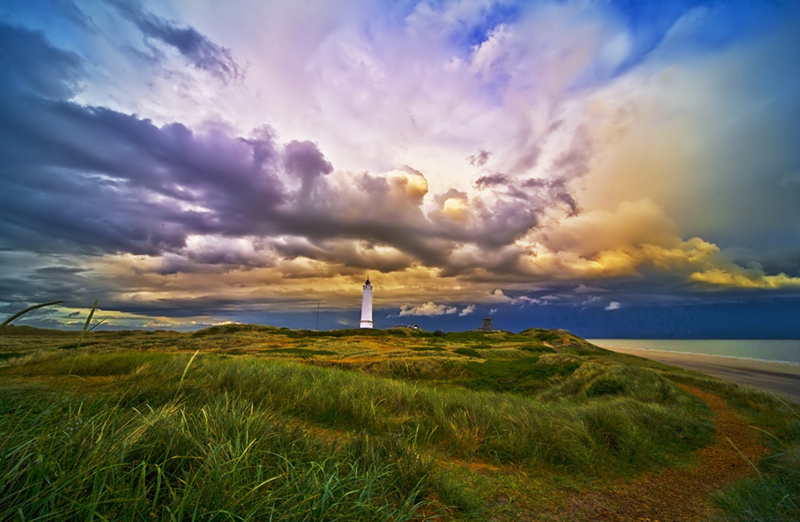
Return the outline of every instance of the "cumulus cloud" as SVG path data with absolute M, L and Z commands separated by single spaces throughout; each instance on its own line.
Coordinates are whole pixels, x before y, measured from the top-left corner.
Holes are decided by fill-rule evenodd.
M 621 307 L 621 303 L 616 301 L 611 301 L 605 308 L 606 311 L 612 311 L 619 310 Z
M 520 295 L 513 297 L 507 295 L 500 289 L 494 289 L 489 293 L 488 302 L 496 303 L 500 303 L 512 305 L 541 304 L 546 304 L 546 302 L 539 299 L 530 297 L 525 295 Z
M 458 315 L 461 317 L 469 315 L 475 312 L 475 305 L 468 305 L 461 310 Z
M 437 304 L 431 301 L 429 301 L 421 305 L 415 306 L 407 306 L 405 305 L 400 308 L 399 317 L 410 316 L 430 316 L 451 315 L 457 313 L 457 308 L 454 306 L 450 306 L 442 304 Z
M 599 210 L 565 218 L 546 230 L 536 231 L 531 234 L 530 239 L 534 253 L 523 258 L 522 265 L 532 274 L 553 274 L 563 278 L 592 278 L 638 276 L 655 271 L 686 277 L 693 271 L 722 262 L 719 247 L 699 238 L 685 240 L 681 238 L 673 221 L 652 201 L 644 200 L 637 202 L 624 202 L 615 210 Z

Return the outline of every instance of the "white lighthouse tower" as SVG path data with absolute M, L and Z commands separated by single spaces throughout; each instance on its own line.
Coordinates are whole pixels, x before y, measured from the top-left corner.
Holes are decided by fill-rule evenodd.
M 363 287 L 362 306 L 361 315 L 360 328 L 373 328 L 372 301 L 372 286 L 368 277 Z

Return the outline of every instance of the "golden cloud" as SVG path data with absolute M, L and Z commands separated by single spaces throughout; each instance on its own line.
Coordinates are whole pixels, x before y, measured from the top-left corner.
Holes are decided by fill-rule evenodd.
M 441 213 L 445 216 L 455 221 L 463 222 L 467 221 L 470 215 L 470 209 L 468 201 L 462 198 L 456 197 L 451 197 L 443 201 Z
M 562 219 L 554 226 L 546 228 L 535 236 L 538 241 L 552 251 L 566 250 L 584 256 L 592 256 L 608 250 L 616 250 L 637 245 L 654 245 L 673 247 L 679 245 L 681 241 L 675 224 L 656 203 L 648 199 L 644 199 L 633 202 L 624 201 L 613 210 L 594 210 L 583 214 Z
M 760 269 L 746 269 L 733 265 L 723 268 L 712 268 L 691 274 L 690 278 L 692 282 L 719 287 L 751 289 L 776 289 L 790 287 L 800 287 L 800 277 L 791 277 L 782 272 L 776 275 L 767 275 Z
M 445 266 L 428 266 L 393 247 L 367 242 L 342 239 L 319 246 L 327 255 L 316 257 L 300 253 L 283 254 L 262 244 L 258 250 L 236 243 L 246 259 L 261 256 L 269 265 L 194 263 L 190 256 L 180 259 L 190 264 L 189 269 L 164 270 L 164 266 L 177 263 L 167 256 L 114 255 L 93 260 L 93 276 L 114 283 L 107 286 L 126 289 L 114 295 L 116 300 L 139 304 L 182 301 L 257 302 L 266 309 L 310 309 L 322 301 L 329 308 L 358 307 L 360 287 L 367 272 L 375 285 L 375 302 L 378 307 L 400 306 L 409 303 L 428 303 L 435 294 L 437 306 L 464 303 L 488 303 L 525 304 L 516 297 L 508 297 L 503 291 L 529 291 L 552 281 L 580 283 L 589 279 L 643 278 L 655 271 L 709 287 L 773 289 L 800 285 L 800 279 L 783 274 L 769 275 L 759 268 L 742 268 L 726 260 L 717 245 L 699 238 L 682 239 L 676 226 L 652 200 L 620 203 L 614 210 L 597 210 L 551 222 L 506 247 L 489 250 L 473 244 L 463 244 L 445 253 Z M 422 195 L 424 178 L 403 172 L 394 187 Z M 191 253 L 216 253 L 209 243 L 193 241 Z M 462 197 L 451 200 L 467 203 Z M 288 239 L 280 247 L 288 247 Z M 304 244 L 297 248 L 311 248 Z M 387 259 L 393 263 L 379 263 Z

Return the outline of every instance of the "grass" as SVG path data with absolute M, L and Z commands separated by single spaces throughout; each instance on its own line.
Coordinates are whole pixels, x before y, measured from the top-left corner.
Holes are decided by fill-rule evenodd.
M 309 357 L 317 355 L 321 355 L 325 356 L 332 355 L 336 355 L 336 352 L 331 351 L 327 350 L 316 350 L 300 348 L 280 348 L 278 349 L 270 350 L 269 353 L 272 354 L 283 353 L 287 354 L 296 355 L 300 357 Z
M 799 426 L 795 406 L 716 380 L 607 352 L 563 331 L 433 334 L 411 329 L 365 334 L 361 331 L 316 332 L 247 325 L 220 325 L 187 335 L 174 332 L 58 332 L 6 326 L 0 339 L 0 489 L 0 519 L 75 520 L 428 520 L 512 519 L 521 508 L 543 519 L 573 489 L 601 487 L 649 470 L 690 463 L 693 451 L 714 439 L 709 410 L 675 383 L 688 383 L 721 395 L 772 437 L 776 455 L 760 465 L 761 477 L 735 485 L 715 498 L 730 519 L 790 520 L 796 515 Z M 81 343 L 69 352 L 58 348 Z
M 2 329 L 9 325 L 16 319 L 32 311 L 43 307 L 56 305 L 65 302 L 62 300 L 58 300 L 60 301 L 55 301 L 33 305 L 26 308 L 12 315 L 3 321 L 0 325 L 0 329 Z M 95 302 L 95 308 L 97 303 Z
M 557 376 L 561 377 L 568 376 L 581 366 L 578 361 L 569 361 L 558 364 L 540 364 L 538 357 L 528 357 L 520 360 L 488 360 L 482 363 L 474 362 L 467 363 L 465 367 L 473 374 L 473 378 L 462 381 L 463 385 L 471 389 L 492 390 L 502 392 L 530 393 L 542 390 L 551 386 L 550 379 Z
M 23 417 L 23 426 L 1 425 L 8 437 L 3 447 L 2 489 L 0 518 L 55 520 L 140 520 L 145 519 L 260 520 L 408 520 L 432 503 L 425 498 L 440 488 L 425 462 L 409 451 L 409 446 L 390 438 L 375 439 L 357 438 L 336 447 L 319 440 L 270 409 L 222 395 L 197 408 L 178 399 L 155 408 L 125 409 L 110 401 L 81 401 L 77 396 L 42 407 L 36 415 Z
M 770 394 L 723 381 L 690 374 L 677 377 L 680 381 L 710 389 L 725 399 L 752 423 L 762 434 L 763 443 L 773 451 L 759 463 L 757 475 L 741 480 L 731 485 L 726 489 L 714 495 L 714 500 L 725 512 L 726 520 L 759 522 L 800 520 L 800 407 Z
M 460 347 L 453 350 L 455 354 L 456 353 L 463 356 L 479 358 L 481 357 L 480 353 L 474 348 Z

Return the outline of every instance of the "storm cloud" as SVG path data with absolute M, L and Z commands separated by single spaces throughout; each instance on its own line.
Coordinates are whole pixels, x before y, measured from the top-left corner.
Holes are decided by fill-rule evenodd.
M 537 226 L 540 214 L 566 197 L 566 185 L 516 186 L 502 174 L 480 178 L 475 184 L 485 192 L 461 200 L 468 217 L 460 220 L 438 208 L 426 212 L 422 205 L 429 188 L 424 174 L 409 167 L 381 174 L 337 172 L 314 143 L 294 140 L 282 145 L 264 130 L 247 137 L 236 137 L 219 127 L 197 132 L 178 122 L 158 126 L 149 120 L 100 107 L 82 105 L 69 101 L 82 64 L 77 58 L 50 45 L 42 35 L 6 26 L 2 30 L 12 60 L 26 49 L 37 49 L 36 68 L 47 67 L 49 74 L 45 78 L 37 68 L 6 74 L 3 81 L 15 95 L 1 100 L 5 122 L 0 135 L 6 161 L 2 171 L 2 214 L 5 246 L 50 252 L 55 248 L 79 253 L 184 254 L 190 235 L 261 238 L 262 250 L 289 257 L 297 255 L 349 265 L 398 269 L 416 262 L 457 272 L 461 262 L 451 262 L 450 253 L 466 244 L 491 251 L 508 245 Z M 234 252 L 189 253 L 182 264 L 172 259 L 163 273 L 189 269 L 192 263 L 248 265 L 268 262 L 267 257 L 243 256 Z M 355 244 L 362 241 L 391 248 L 395 253 L 380 262 Z M 273 241 L 282 236 L 306 239 L 302 249 L 297 241 Z
M 302 4 L 250 3 L 221 17 L 217 6 L 191 3 L 159 4 L 143 2 L 76 3 L 48 15 L 35 5 L 13 5 L 0 29 L 0 250 L 0 288 L 8 302 L 18 303 L 74 297 L 84 303 L 99 299 L 121 317 L 159 317 L 148 325 L 207 323 L 250 307 L 308 309 L 322 302 L 338 310 L 358 305 L 357 291 L 366 273 L 376 282 L 376 302 L 410 316 L 452 318 L 537 307 L 595 309 L 604 316 L 629 317 L 639 303 L 759 299 L 777 295 L 790 299 L 800 286 L 796 230 L 799 159 L 794 142 L 800 105 L 796 94 L 797 26 L 780 6 L 749 6 L 744 14 L 720 4 L 702 7 L 646 7 L 624 3 L 520 2 L 513 10 L 469 2 L 413 3 L 398 11 L 377 3 L 352 14 L 328 3 L 311 10 Z M 659 23 L 641 24 L 655 10 Z M 721 29 L 709 37 L 709 23 Z

